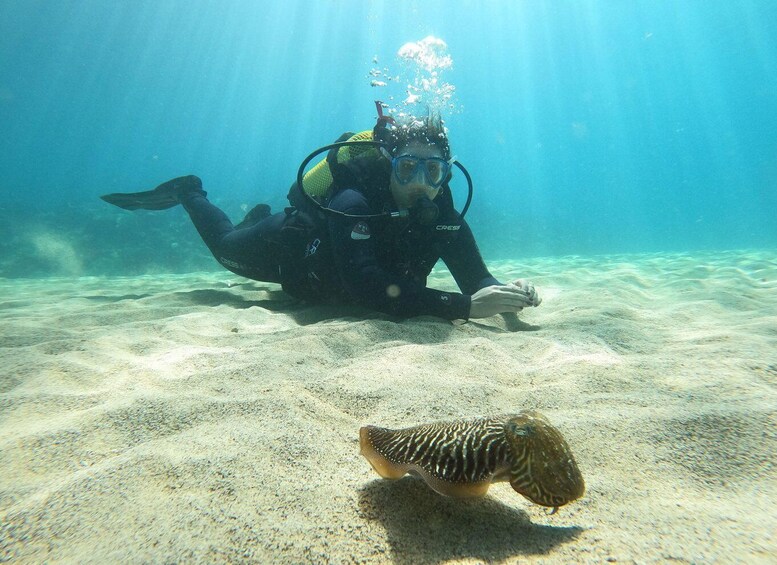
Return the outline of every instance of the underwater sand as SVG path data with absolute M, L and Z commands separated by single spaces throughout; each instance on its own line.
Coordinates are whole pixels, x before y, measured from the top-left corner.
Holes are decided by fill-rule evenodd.
M 535 259 L 491 265 L 502 281 L 524 276 L 535 282 L 545 302 L 514 321 L 498 318 L 458 325 L 426 317 L 398 323 L 363 311 L 301 306 L 288 298 L 276 286 L 246 281 L 226 272 L 128 278 L 0 280 L 0 562 L 251 562 L 420 563 L 665 561 L 774 563 L 777 547 L 777 253 L 772 251 Z M 366 424 L 400 427 L 437 420 L 515 412 L 529 407 L 542 411 L 566 436 L 587 482 L 586 496 L 551 515 L 514 492 L 505 482 L 493 486 L 484 500 L 464 501 L 439 497 L 417 478 L 382 481 L 358 451 L 358 429 Z M 432 286 L 454 288 L 447 273 L 435 272 Z

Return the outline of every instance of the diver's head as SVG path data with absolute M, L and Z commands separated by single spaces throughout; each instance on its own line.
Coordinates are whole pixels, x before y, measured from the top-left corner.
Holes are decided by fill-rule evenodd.
M 393 123 L 390 128 L 388 123 L 379 120 L 374 132 L 374 139 L 385 144 L 383 155 L 391 161 L 391 174 L 389 187 L 398 209 L 410 209 L 420 203 L 434 200 L 449 177 L 451 166 L 448 139 L 439 115 L 430 114 L 424 119 L 414 119 L 402 124 Z

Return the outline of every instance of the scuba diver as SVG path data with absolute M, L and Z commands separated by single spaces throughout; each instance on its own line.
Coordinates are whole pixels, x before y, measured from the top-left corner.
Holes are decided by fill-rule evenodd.
M 203 240 L 219 263 L 237 275 L 260 281 L 278 283 L 289 295 L 312 303 L 355 304 L 400 318 L 429 315 L 451 320 L 488 317 L 539 305 L 541 301 L 532 284 L 521 280 L 502 285 L 486 268 L 468 223 L 463 219 L 472 197 L 472 182 L 465 168 L 452 157 L 448 140 L 440 115 L 429 113 L 422 119 L 413 118 L 402 124 L 383 114 L 381 102 L 376 102 L 379 116 L 375 129 L 355 134 L 345 133 L 337 142 L 315 151 L 302 163 L 288 196 L 291 206 L 273 215 L 267 205 L 259 204 L 236 226 L 222 211 L 208 201 L 200 179 L 194 175 L 175 178 L 148 192 L 107 194 L 100 198 L 123 209 L 161 210 L 182 204 Z M 462 292 L 456 293 L 426 288 L 427 277 L 438 260 L 442 258 Z M 469 196 L 461 214 L 455 210 L 449 186 L 453 165 L 460 169 L 469 183 Z M 328 155 L 304 175 L 306 164 L 326 150 Z

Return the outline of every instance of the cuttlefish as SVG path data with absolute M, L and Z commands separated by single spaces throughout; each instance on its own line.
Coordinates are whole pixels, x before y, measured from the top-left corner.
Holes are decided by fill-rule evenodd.
M 535 411 L 524 411 L 517 414 L 457 421 L 433 423 L 395 430 L 366 425 L 360 429 L 360 442 L 361 452 L 380 476 L 386 479 L 398 479 L 408 473 L 417 474 L 434 490 L 443 495 L 455 497 L 483 497 L 492 483 L 508 481 L 515 491 L 537 504 L 556 509 L 582 496 L 585 489 L 584 480 L 567 443 L 559 431 L 541 414 Z

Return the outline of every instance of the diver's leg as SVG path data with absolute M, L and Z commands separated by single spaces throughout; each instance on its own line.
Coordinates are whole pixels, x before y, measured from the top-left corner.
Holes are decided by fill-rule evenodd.
M 270 282 L 280 282 L 279 265 L 284 256 L 285 247 L 279 233 L 286 218 L 286 213 L 269 216 L 269 207 L 260 205 L 250 212 L 241 224 L 244 228 L 238 230 L 221 210 L 208 201 L 200 179 L 196 176 L 190 175 L 170 180 L 149 191 L 133 193 L 112 193 L 100 197 L 108 203 L 130 210 L 161 210 L 182 204 L 188 213 L 204 242 L 219 262 L 232 272 L 252 279 Z
M 279 233 L 287 216 L 283 212 L 265 218 L 251 227 L 236 229 L 225 213 L 208 201 L 204 194 L 199 192 L 190 192 L 181 196 L 180 200 L 204 242 L 216 259 L 225 267 L 236 274 L 256 280 L 280 283 L 280 264 L 283 259 L 285 250 Z
M 235 225 L 235 229 L 241 229 L 252 226 L 271 215 L 271 209 L 269 205 L 265 204 L 258 204 L 247 213 L 242 221 Z

